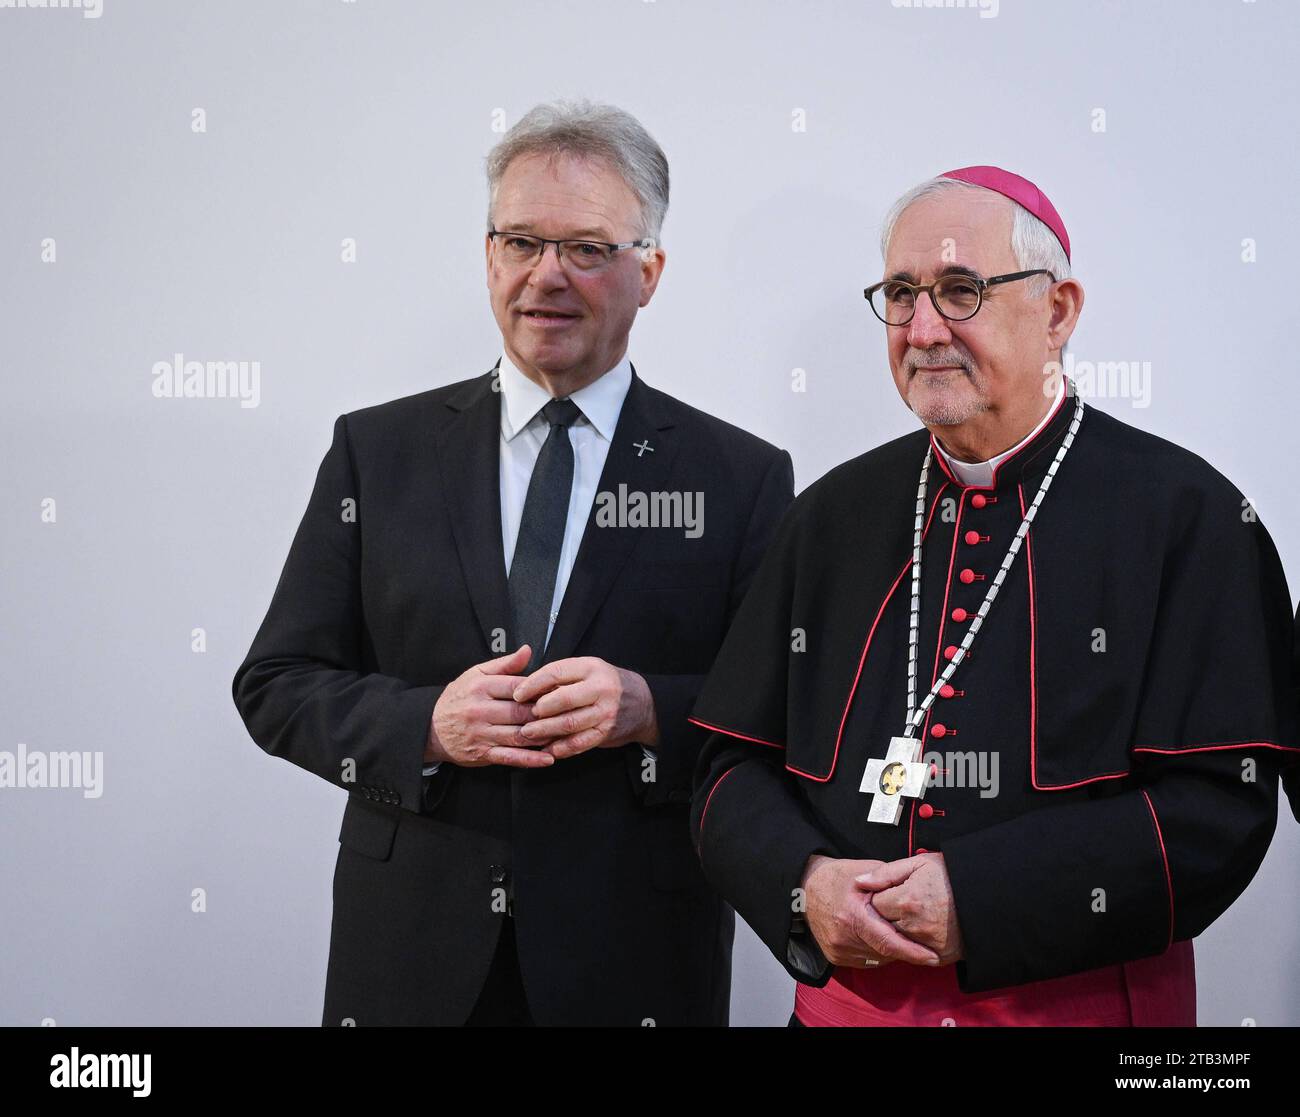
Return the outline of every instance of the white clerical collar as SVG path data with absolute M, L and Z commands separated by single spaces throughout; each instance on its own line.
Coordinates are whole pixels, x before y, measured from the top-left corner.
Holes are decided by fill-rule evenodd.
M 965 487 L 988 488 L 993 487 L 996 471 L 1002 462 L 1021 450 L 1043 430 L 1058 411 L 1065 396 L 1065 375 L 1059 376 L 1055 400 L 1035 428 L 1015 446 L 981 463 L 969 463 L 954 459 L 941 445 L 937 437 L 931 440 L 953 474 Z
M 581 410 L 586 419 L 606 441 L 611 441 L 623 403 L 631 384 L 632 372 L 630 361 L 626 355 L 618 364 L 588 385 L 568 396 Z M 499 382 L 505 405 L 501 410 L 501 431 L 508 442 L 529 424 L 551 397 L 544 388 L 525 376 L 504 352 L 499 364 Z

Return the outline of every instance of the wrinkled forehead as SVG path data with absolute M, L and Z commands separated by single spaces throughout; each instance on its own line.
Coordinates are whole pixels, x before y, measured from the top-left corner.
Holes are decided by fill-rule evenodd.
M 952 189 L 918 199 L 899 215 L 891 236 L 884 271 L 887 277 L 927 280 L 950 268 L 957 267 L 972 270 L 984 276 L 1008 273 L 1017 269 L 1011 242 L 1014 208 L 1010 200 L 992 191 L 980 189 Z
M 493 213 L 505 228 L 506 224 L 523 226 L 531 221 L 563 224 L 567 221 L 595 225 L 609 234 L 639 217 L 639 201 L 619 171 L 607 160 L 593 156 L 579 156 L 566 152 L 525 153 L 511 161 L 502 176 L 493 207 Z M 569 235 L 578 235 L 574 229 L 568 229 Z

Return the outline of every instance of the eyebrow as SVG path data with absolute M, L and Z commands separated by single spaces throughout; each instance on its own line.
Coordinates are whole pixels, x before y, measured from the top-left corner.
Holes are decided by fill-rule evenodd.
M 948 265 L 939 272 L 939 277 L 950 275 L 960 275 L 975 279 L 980 279 L 984 278 L 980 273 L 968 267 L 961 265 Z M 916 285 L 919 280 L 909 271 L 898 271 L 885 278 L 889 280 L 905 282 Z
M 574 240 L 595 240 L 607 243 L 615 243 L 609 239 L 606 229 L 592 227 L 586 227 L 575 231 L 563 238 L 555 239 Z M 526 223 L 512 222 L 498 228 L 499 232 L 516 232 L 534 236 L 541 236 L 531 231 Z

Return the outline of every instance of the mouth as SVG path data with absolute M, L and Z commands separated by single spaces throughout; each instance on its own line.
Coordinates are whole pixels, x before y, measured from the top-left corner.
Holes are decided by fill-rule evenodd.
M 535 324 L 543 326 L 553 326 L 562 325 L 577 320 L 580 315 L 548 308 L 539 308 L 520 311 L 520 315 L 525 319 Z
M 925 381 L 936 383 L 942 381 L 946 384 L 958 376 L 968 376 L 965 365 L 957 364 L 914 364 L 906 380 L 914 380 L 918 377 Z

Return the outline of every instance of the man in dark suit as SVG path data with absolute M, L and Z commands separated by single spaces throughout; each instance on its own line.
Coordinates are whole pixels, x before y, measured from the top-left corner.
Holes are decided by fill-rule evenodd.
M 657 241 L 669 193 L 667 160 L 634 118 L 614 108 L 581 104 L 537 107 L 509 132 L 489 158 L 488 286 L 504 349 L 496 368 L 472 379 L 341 416 L 265 620 L 234 680 L 234 700 L 256 743 L 349 791 L 340 835 L 324 1024 L 726 1024 L 734 915 L 704 882 L 686 823 L 692 771 L 703 735 L 685 719 L 793 489 L 787 453 L 644 384 L 626 357 L 632 321 L 653 296 L 666 258 Z

